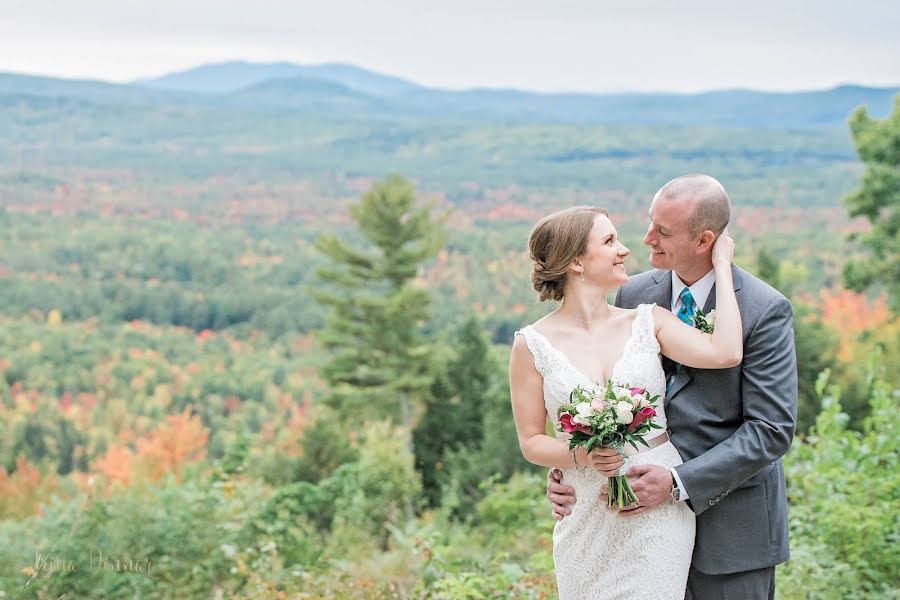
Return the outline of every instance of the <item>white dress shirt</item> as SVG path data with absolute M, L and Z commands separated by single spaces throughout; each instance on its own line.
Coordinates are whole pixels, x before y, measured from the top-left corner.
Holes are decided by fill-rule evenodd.
M 711 270 L 691 286 L 687 286 L 678 276 L 674 271 L 671 272 L 672 282 L 672 289 L 671 312 L 676 313 L 680 308 L 682 303 L 680 297 L 681 293 L 685 287 L 688 287 L 695 302 L 697 310 L 702 310 L 706 303 L 715 281 L 715 271 Z
M 695 310 L 702 310 L 706 303 L 715 281 L 715 271 L 711 270 L 691 286 L 687 286 L 678 276 L 674 271 L 671 272 L 672 282 L 672 289 L 671 312 L 675 315 L 680 308 L 682 304 L 680 296 L 684 288 L 688 287 L 695 302 Z M 679 499 L 683 501 L 689 499 L 689 495 L 687 490 L 684 486 L 676 470 L 673 468 L 670 470 L 680 490 L 680 495 Z

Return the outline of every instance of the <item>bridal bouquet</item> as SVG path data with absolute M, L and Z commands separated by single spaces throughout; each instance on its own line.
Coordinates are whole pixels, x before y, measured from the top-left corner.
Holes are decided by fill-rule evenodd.
M 568 446 L 574 452 L 577 447 L 584 446 L 588 453 L 599 447 L 612 447 L 622 452 L 626 442 L 636 449 L 638 443 L 650 447 L 643 437 L 653 429 L 663 429 L 652 420 L 656 415 L 655 402 L 659 399 L 659 395 L 652 396 L 643 388 L 623 385 L 610 380 L 602 392 L 585 390 L 579 386 L 571 392 L 568 403 L 558 407 L 558 431 L 572 434 Z M 624 466 L 617 475 L 609 478 L 609 506 L 625 507 L 638 500 L 624 473 Z

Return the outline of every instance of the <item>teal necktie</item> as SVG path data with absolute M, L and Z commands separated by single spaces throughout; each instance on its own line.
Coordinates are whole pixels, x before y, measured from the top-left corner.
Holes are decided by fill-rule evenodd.
M 680 294 L 679 297 L 682 303 L 676 314 L 680 320 L 689 325 L 694 325 L 693 318 L 695 314 L 695 310 L 696 304 L 688 287 L 685 287 Z
M 675 314 L 681 321 L 690 326 L 694 326 L 693 318 L 695 314 L 695 308 L 696 304 L 688 287 L 685 287 L 679 295 L 681 301 L 681 305 Z M 668 378 L 666 384 L 666 391 L 667 395 L 670 390 L 676 374 L 681 370 L 682 365 L 679 363 L 675 363 L 675 368 Z

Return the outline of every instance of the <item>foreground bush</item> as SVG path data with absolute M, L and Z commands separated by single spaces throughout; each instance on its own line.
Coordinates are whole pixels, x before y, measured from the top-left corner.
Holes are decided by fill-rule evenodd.
M 401 430 L 382 424 L 363 426 L 355 458 L 317 483 L 299 482 L 273 488 L 244 474 L 241 445 L 211 474 L 200 466 L 185 471 L 181 482 L 171 475 L 154 484 L 108 485 L 100 481 L 85 494 L 68 479 L 60 479 L 60 495 L 32 517 L 0 521 L 0 598 L 170 598 L 407 599 L 450 600 L 556 597 L 551 538 L 553 523 L 544 495 L 543 471 L 516 473 L 507 480 L 488 477 L 481 483 L 476 502 L 461 494 L 453 502 L 408 519 L 408 509 L 422 504 L 421 487 Z M 848 429 L 836 387 L 825 390 L 824 378 L 819 385 L 824 407 L 809 437 L 797 440 L 785 460 L 789 491 L 792 559 L 778 569 L 779 599 L 900 598 L 895 566 L 900 563 L 900 472 L 897 461 L 900 415 L 895 394 L 888 385 L 874 381 L 870 415 L 861 433 Z M 145 569 L 115 570 L 116 559 Z M 96 569 L 100 550 L 111 563 Z M 77 563 L 78 571 L 68 573 L 66 561 Z
M 862 433 L 847 429 L 848 416 L 841 411 L 840 390 L 833 386 L 826 390 L 826 372 L 820 379 L 817 386 L 823 398 L 823 410 L 808 438 L 796 441 L 786 460 L 790 513 L 792 559 L 778 570 L 778 585 L 781 596 L 787 599 L 821 598 L 825 599 L 900 598 L 900 581 L 897 576 L 897 567 L 900 563 L 900 470 L 898 464 L 900 421 L 896 391 L 882 381 L 872 384 L 871 413 L 865 420 Z

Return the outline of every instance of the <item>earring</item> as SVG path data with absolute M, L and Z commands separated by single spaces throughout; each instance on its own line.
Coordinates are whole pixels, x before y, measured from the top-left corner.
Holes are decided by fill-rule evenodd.
M 582 271 L 581 276 L 581 280 L 584 284 L 585 280 L 584 274 Z

